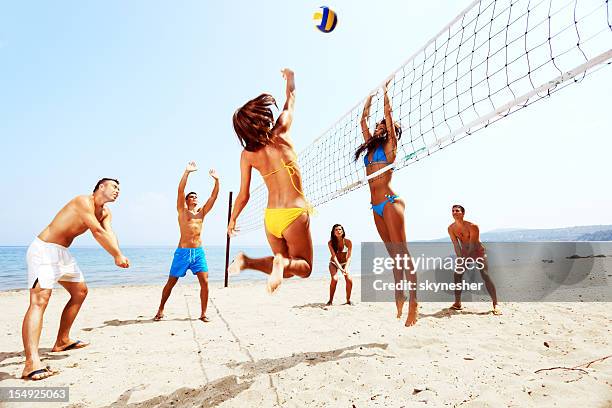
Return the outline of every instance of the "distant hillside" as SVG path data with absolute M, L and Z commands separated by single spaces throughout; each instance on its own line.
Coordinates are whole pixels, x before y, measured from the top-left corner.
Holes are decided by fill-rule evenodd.
M 603 230 L 601 231 L 596 231 L 598 232 L 584 234 L 580 236 L 575 240 L 578 241 L 612 241 L 612 230 Z
M 594 225 L 592 226 L 579 226 L 563 228 L 549 229 L 505 229 L 497 230 L 481 233 L 481 241 L 492 242 L 514 242 L 537 241 L 612 241 L 612 225 Z M 437 239 L 431 241 L 438 242 L 450 241 L 448 237 Z

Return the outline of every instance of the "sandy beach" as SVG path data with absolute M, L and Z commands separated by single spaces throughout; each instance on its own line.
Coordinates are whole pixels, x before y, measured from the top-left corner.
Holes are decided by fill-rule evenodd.
M 466 303 L 464 311 L 452 312 L 444 309 L 449 304 L 421 303 L 418 325 L 407 329 L 395 318 L 394 304 L 359 302 L 359 279 L 355 279 L 354 306 L 343 306 L 344 282 L 339 283 L 334 306 L 324 307 L 329 283 L 325 279 L 287 280 L 273 297 L 266 293 L 263 282 L 242 283 L 228 288 L 212 286 L 209 308 L 210 323 L 198 322 L 199 310 L 198 286 L 192 278 L 178 284 L 167 306 L 165 321 L 153 322 L 161 286 L 120 286 L 91 289 L 72 332 L 74 338 L 92 342 L 89 347 L 68 352 L 51 353 L 61 311 L 68 294 L 61 288 L 54 291 L 45 316 L 40 348 L 45 362 L 62 373 L 41 382 L 25 382 L 19 379 L 24 362 L 20 323 L 27 306 L 28 291 L 0 292 L 2 309 L 0 347 L 0 386 L 70 386 L 70 403 L 47 403 L 43 406 L 98 407 L 212 406 L 233 407 L 320 407 L 327 406 L 350 407 L 612 407 L 612 357 L 579 370 L 536 370 L 555 367 L 575 367 L 612 354 L 610 303 L 502 303 L 503 316 L 488 315 L 489 303 Z M 6 403 L 2 406 L 27 406 L 22 403 Z

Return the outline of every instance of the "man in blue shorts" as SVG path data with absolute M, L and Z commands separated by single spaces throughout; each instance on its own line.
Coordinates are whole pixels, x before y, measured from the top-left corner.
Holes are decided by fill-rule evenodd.
M 185 195 L 185 189 L 189 174 L 197 170 L 195 162 L 190 162 L 187 166 L 179 183 L 177 201 L 178 220 L 180 229 L 180 240 L 173 258 L 168 280 L 162 291 L 162 296 L 159 308 L 154 320 L 161 320 L 164 316 L 164 306 L 179 278 L 185 276 L 188 269 L 197 276 L 200 286 L 201 312 L 200 320 L 206 323 L 210 321 L 206 315 L 208 296 L 208 269 L 204 251 L 202 247 L 201 235 L 204 217 L 212 208 L 217 198 L 219 190 L 219 177 L 213 168 L 208 172 L 215 182 L 213 191 L 203 207 L 197 210 L 198 198 L 196 192 L 191 192 Z

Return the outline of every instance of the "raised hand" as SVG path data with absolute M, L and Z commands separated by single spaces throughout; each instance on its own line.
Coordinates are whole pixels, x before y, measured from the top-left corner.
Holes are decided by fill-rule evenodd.
M 218 174 L 215 169 L 210 169 L 209 171 L 209 175 L 215 180 L 219 180 L 219 178 Z
M 370 109 L 372 101 L 372 97 L 373 98 L 375 94 L 369 94 L 366 99 L 364 103 L 364 109 L 362 115 L 362 122 L 367 119 L 369 118 Z
M 188 163 L 185 170 L 186 172 L 190 173 L 198 170 L 196 163 L 193 161 L 192 161 Z
M 281 73 L 284 79 L 287 80 L 294 77 L 294 73 L 291 69 L 287 68 L 285 68 L 281 70 Z

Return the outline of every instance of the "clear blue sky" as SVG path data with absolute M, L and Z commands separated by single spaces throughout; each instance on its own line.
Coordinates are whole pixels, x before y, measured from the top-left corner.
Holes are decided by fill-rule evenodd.
M 112 207 L 115 228 L 121 244 L 174 244 L 179 240 L 174 204 L 177 184 L 186 162 L 194 159 L 202 170 L 192 175 L 188 188 L 206 197 L 212 186 L 206 170 L 213 166 L 220 173 L 222 186 L 219 201 L 205 222 L 204 242 L 224 244 L 228 190 L 238 190 L 240 147 L 230 123 L 234 109 L 265 90 L 283 102 L 283 83 L 279 70 L 288 66 L 296 71 L 297 101 L 293 135 L 299 152 L 394 70 L 467 5 L 467 1 L 434 0 L 425 2 L 389 1 L 344 1 L 327 2 L 340 15 L 336 31 L 326 35 L 313 28 L 312 14 L 321 2 L 307 1 L 205 1 L 3 2 L 0 6 L 0 136 L 2 140 L 1 185 L 4 196 L 0 205 L 0 245 L 26 245 L 41 231 L 66 201 L 78 194 L 88 193 L 100 177 L 119 177 L 123 193 Z M 605 181 L 610 172 L 612 69 L 606 68 L 576 84 L 396 174 L 393 185 L 407 202 L 406 222 L 409 240 L 443 237 L 450 219 L 450 205 L 460 201 L 467 209 L 466 218 L 476 221 L 483 230 L 513 227 L 543 228 L 590 224 L 611 224 L 612 192 Z M 315 243 L 324 243 L 334 222 L 343 223 L 354 241 L 377 240 L 366 189 L 361 189 L 321 207 L 312 225 Z M 239 238 L 236 244 L 266 244 L 262 230 Z M 75 244 L 93 244 L 88 233 Z

